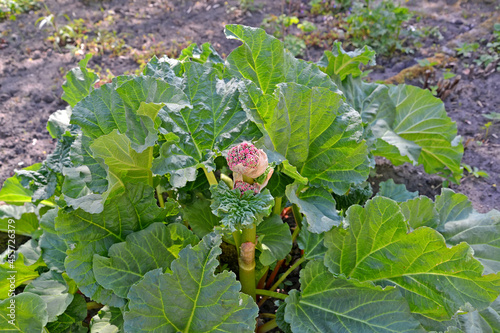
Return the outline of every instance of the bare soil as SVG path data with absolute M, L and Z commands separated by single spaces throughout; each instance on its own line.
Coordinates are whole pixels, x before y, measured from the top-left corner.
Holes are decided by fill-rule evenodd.
M 455 57 L 454 47 L 461 41 L 486 43 L 491 38 L 492 22 L 500 17 L 496 1 L 410 0 L 402 3 L 418 13 L 422 20 L 412 22 L 416 28 L 438 27 L 443 39 L 433 36 L 426 37 L 412 55 L 395 54 L 389 58 L 377 58 L 379 65 L 370 75 L 373 80 L 385 80 L 416 64 L 416 60 L 442 53 L 452 58 L 434 69 L 439 77 L 446 68 L 460 76 L 460 80 L 444 100 L 449 116 L 456 122 L 466 148 L 463 162 L 489 173 L 489 178 L 464 177 L 460 185 L 451 185 L 454 190 L 468 195 L 476 210 L 483 212 L 500 208 L 500 147 L 500 124 L 493 124 L 486 138 L 483 126 L 488 120 L 482 116 L 486 113 L 500 111 L 500 72 L 468 67 L 470 60 Z M 113 32 L 127 44 L 127 52 L 102 52 L 91 59 L 90 66 L 106 75 L 106 69 L 115 76 L 139 69 L 136 59 L 160 43 L 173 55 L 190 41 L 200 44 L 209 41 L 224 57 L 240 43 L 224 38 L 223 30 L 224 24 L 235 23 L 259 27 L 266 14 L 280 15 L 282 10 L 281 1 L 255 0 L 255 10 L 248 12 L 240 11 L 238 1 L 210 0 L 193 1 L 159 0 L 115 0 L 107 1 L 45 0 L 46 7 L 57 16 L 58 25 L 68 24 L 62 14 L 66 14 L 72 19 L 82 18 L 87 26 L 98 25 Z M 15 21 L 7 20 L 0 23 L 0 185 L 16 170 L 41 161 L 53 150 L 55 143 L 46 130 L 46 122 L 51 113 L 67 105 L 61 99 L 64 74 L 78 63 L 82 56 L 63 48 L 57 48 L 47 39 L 54 31 L 46 28 L 40 30 L 35 23 L 38 18 L 48 15 L 44 8 L 34 12 L 18 15 Z M 440 193 L 442 178 L 425 174 L 421 168 L 407 165 L 395 168 L 383 159 L 378 159 L 376 172 L 370 179 L 376 185 L 379 181 L 394 177 L 396 183 L 405 183 L 410 190 L 431 196 Z M 300 10 L 307 9 L 308 0 L 294 0 L 284 8 L 285 13 L 301 16 Z M 321 47 L 311 47 L 305 52 L 304 59 L 316 61 L 323 51 Z M 423 86 L 424 77 L 415 77 L 406 79 L 407 83 Z M 309 18 L 316 22 L 324 22 L 323 17 Z M 319 24 L 321 29 L 329 29 L 326 25 Z

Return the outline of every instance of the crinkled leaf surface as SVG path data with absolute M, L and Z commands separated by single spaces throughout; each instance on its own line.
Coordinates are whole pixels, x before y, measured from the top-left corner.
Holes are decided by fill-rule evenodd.
M 123 332 L 123 316 L 122 311 L 118 308 L 116 308 L 105 306 L 93 317 L 91 322 L 90 329 L 90 333 L 116 333 Z
M 285 50 L 283 43 L 279 40 L 267 34 L 263 29 L 244 26 L 242 25 L 225 25 L 225 33 L 227 38 L 240 40 L 244 44 L 233 50 L 227 59 L 228 65 L 228 76 L 249 79 L 262 94 L 271 94 L 276 88 L 278 84 L 285 82 L 293 82 L 310 87 L 324 87 L 337 92 L 337 87 L 329 77 L 321 71 L 317 65 L 295 58 L 289 51 Z
M 68 285 L 60 273 L 53 271 L 49 271 L 44 273 L 34 280 L 25 288 L 24 292 L 28 292 L 39 295 L 47 305 L 48 322 L 51 322 L 56 320 L 58 316 L 64 313 L 72 301 L 74 296 L 68 292 L 69 288 Z
M 93 157 L 93 153 L 90 147 L 92 139 L 80 133 L 72 144 L 70 151 L 70 158 L 75 167 L 85 166 L 89 169 L 91 176 L 91 180 L 87 183 L 87 187 L 94 193 L 104 193 L 108 187 L 107 174 L 106 169 L 102 167 L 100 163 Z
M 390 179 L 379 184 L 380 188 L 378 194 L 376 195 L 386 197 L 398 202 L 404 202 L 408 200 L 416 198 L 418 195 L 418 191 L 413 192 L 407 191 L 405 184 L 396 184 L 393 179 Z
M 77 284 L 80 291 L 93 300 L 102 304 L 107 304 L 111 306 L 121 307 L 125 305 L 125 300 L 115 294 L 112 290 L 106 289 L 97 283 L 92 267 L 94 254 L 102 255 L 106 255 L 110 246 L 117 242 L 111 237 L 107 237 L 98 241 L 82 242 L 78 242 L 76 246 L 72 249 L 68 249 L 64 264 L 67 273 Z
M 114 243 L 123 242 L 128 234 L 144 229 L 152 223 L 164 221 L 169 211 L 158 207 L 151 187 L 143 184 L 127 184 L 124 193 L 111 199 L 105 203 L 103 212 L 98 214 L 91 214 L 79 209 L 72 212 L 65 212 L 60 210 L 55 222 L 55 228 L 59 236 L 69 243 L 75 244 L 68 253 L 65 264 L 68 275 L 77 282 L 82 292 L 96 300 L 100 297 L 112 297 L 111 291 L 106 291 L 96 282 L 92 268 L 92 260 L 94 254 L 106 256 L 108 250 Z
M 103 200 L 109 196 L 117 195 L 123 191 L 127 183 L 139 183 L 152 185 L 152 174 L 151 170 L 152 156 L 152 147 L 148 148 L 141 153 L 137 153 L 131 146 L 130 140 L 123 134 L 119 134 L 117 130 L 113 130 L 111 133 L 101 136 L 94 140 L 90 147 L 93 152 L 95 158 L 102 159 L 102 165 L 107 171 L 108 188 L 103 196 Z
M 125 133 L 127 129 L 127 125 L 124 104 L 122 99 L 116 90 L 114 83 L 108 83 L 93 91 L 74 107 L 71 117 L 71 123 L 78 125 L 81 129 L 84 135 L 94 139 L 102 135 L 108 134 L 117 128 L 121 133 Z
M 99 78 L 96 74 L 87 70 L 86 67 L 88 63 L 92 56 L 91 54 L 87 54 L 84 59 L 79 62 L 79 67 L 71 69 L 66 76 L 66 81 L 64 82 L 62 87 L 64 91 L 62 98 L 64 100 L 72 107 L 75 107 L 76 104 L 90 93 L 93 89 L 94 85 Z
M 190 44 L 187 48 L 182 50 L 178 58 L 179 61 L 187 60 L 191 60 L 195 62 L 206 63 L 207 61 L 219 64 L 223 64 L 224 60 L 218 53 L 211 45 L 209 42 L 202 44 L 200 49 L 195 43 Z
M 114 291 L 117 295 L 125 298 L 131 286 L 138 281 L 148 272 L 154 269 L 160 268 L 164 270 L 170 270 L 170 263 L 177 258 L 180 251 L 189 244 L 194 245 L 198 242 L 198 238 L 183 225 L 176 223 L 166 226 L 162 223 L 154 223 L 145 229 L 128 235 L 125 242 L 119 243 L 112 245 L 108 251 L 108 257 L 104 257 L 96 254 L 93 259 L 93 268 L 95 277 L 98 283 L 104 287 Z
M 424 196 L 420 196 L 413 199 L 400 203 L 401 210 L 408 224 L 414 229 L 422 226 L 426 226 L 431 228 L 436 229 L 439 223 L 439 216 L 437 210 L 435 209 L 433 201 L 429 198 Z
M 124 326 L 126 332 L 253 332 L 255 328 L 255 320 L 258 310 L 257 306 L 249 295 L 240 293 L 240 284 L 236 280 L 234 273 L 226 271 L 214 276 L 214 272 L 219 263 L 216 258 L 221 252 L 219 246 L 221 242 L 221 236 L 212 233 L 204 237 L 200 243 L 193 247 L 189 246 L 181 251 L 177 260 L 171 264 L 172 274 L 163 274 L 161 269 L 154 270 L 147 273 L 143 279 L 131 288 L 128 296 L 130 300 L 129 307 L 130 311 L 125 313 L 124 317 L 125 321 Z
M 47 124 L 47 129 L 52 138 L 56 139 L 61 137 L 66 131 L 70 130 L 70 118 L 73 110 L 69 106 L 65 109 L 56 111 L 50 115 Z
M 127 125 L 126 135 L 130 139 L 133 149 L 140 153 L 148 147 L 155 145 L 158 138 L 158 127 L 160 122 L 155 120 L 160 109 L 165 105 L 173 112 L 177 112 L 185 107 L 190 107 L 186 96 L 179 87 L 170 84 L 160 79 L 149 77 L 136 77 L 124 83 L 116 89 L 117 92 L 123 100 Z
M 261 251 L 259 259 L 263 266 L 268 266 L 277 261 L 285 258 L 292 248 L 292 240 L 289 225 L 283 222 L 280 216 L 276 214 L 272 214 L 272 215 L 264 219 L 263 222 L 258 225 L 256 230 L 258 238 L 258 242 L 257 246 Z
M 290 324 L 285 321 L 285 312 L 286 304 L 284 301 L 278 308 L 276 312 L 276 322 L 279 328 L 285 333 L 293 333 L 291 329 Z
M 340 274 L 363 281 L 370 281 L 384 285 L 391 284 L 397 286 L 410 305 L 411 311 L 438 320 L 448 319 L 458 310 L 467 304 L 479 310 L 486 308 L 500 293 L 500 274 L 491 274 L 482 276 L 483 268 L 479 261 L 472 257 L 472 251 L 468 244 L 461 243 L 451 248 L 447 247 L 442 236 L 433 229 L 422 227 L 407 234 L 407 224 L 397 203 L 387 198 L 377 197 L 367 203 L 365 207 L 353 206 L 348 210 L 346 220 L 349 225 L 347 230 L 336 228 L 325 234 L 325 244 L 328 249 L 325 259 L 325 264 L 332 273 Z
M 267 189 L 257 194 L 252 191 L 247 191 L 242 194 L 239 189 L 229 189 L 225 182 L 221 181 L 217 186 L 212 186 L 211 189 L 213 200 L 211 207 L 213 214 L 221 218 L 221 222 L 224 226 L 232 231 L 238 230 L 256 223 L 258 226 L 262 219 L 270 214 L 275 201 Z
M 359 77 L 362 73 L 361 69 L 359 68 L 361 64 L 367 65 L 369 63 L 374 66 L 375 51 L 366 46 L 365 47 L 351 52 L 347 52 L 343 50 L 341 42 L 334 42 L 332 51 L 325 51 L 321 59 L 319 60 L 318 65 L 324 69 L 324 70 L 329 76 L 337 78 L 342 81 L 347 75 L 351 75 L 353 77 Z
M 361 114 L 364 123 L 368 125 L 365 132 L 365 137 L 375 155 L 384 156 L 397 165 L 407 162 L 424 165 L 425 171 L 429 173 L 440 173 L 446 176 L 450 176 L 452 180 L 458 181 L 462 174 L 460 163 L 463 152 L 463 147 L 457 134 L 456 124 L 447 115 L 442 101 L 432 95 L 429 91 L 408 85 L 390 86 L 362 82 L 360 78 L 347 77 L 340 87 L 344 93 L 348 102 Z
M 42 200 L 46 200 L 52 197 L 54 194 L 59 195 L 63 179 L 62 172 L 63 168 L 68 167 L 73 167 L 70 157 L 70 149 L 76 137 L 78 131 L 74 126 L 72 132 L 67 132 L 61 137 L 57 143 L 54 151 L 47 158 L 43 163 L 33 165 L 17 172 L 17 174 L 21 180 L 21 184 L 29 189 L 33 192 L 32 199 L 35 201 Z
M 466 242 L 471 246 L 474 251 L 474 257 L 480 261 L 484 267 L 484 273 L 500 272 L 500 213 L 496 209 L 486 214 L 475 213 L 470 215 L 465 219 L 457 221 L 451 221 L 445 224 L 443 234 L 448 244 L 458 244 L 461 242 Z
M 186 107 L 179 111 L 166 106 L 158 115 L 161 122 L 159 129 L 161 133 L 174 133 L 178 138 L 175 143 L 169 142 L 164 143 L 160 151 L 161 155 L 153 161 L 153 171 L 157 174 L 170 174 L 170 183 L 175 187 L 183 187 L 187 181 L 194 181 L 196 177 L 196 169 L 203 166 L 210 171 L 214 168 L 213 160 L 214 152 L 226 150 L 234 144 L 261 136 L 257 128 L 248 118 L 241 106 L 239 98 L 238 83 L 234 78 L 226 82 L 218 77 L 218 73 L 213 68 L 197 63 L 185 63 L 185 85 L 184 90 L 192 107 Z
M 165 56 L 159 59 L 154 55 L 146 65 L 143 71 L 143 75 L 158 78 L 159 78 L 173 85 L 178 86 L 182 86 L 182 78 L 176 76 L 176 72 L 172 68 L 171 62 L 177 62 L 176 60 L 168 58 L 169 57 Z
M 257 107 L 263 126 L 273 145 L 273 149 L 285 157 L 297 170 L 300 175 L 309 179 L 312 184 L 329 188 L 338 194 L 344 194 L 352 183 L 360 183 L 367 178 L 369 169 L 366 144 L 362 139 L 362 126 L 359 114 L 343 102 L 342 95 L 333 92 L 325 88 L 317 87 L 310 88 L 293 83 L 281 84 L 273 96 L 265 96 L 267 103 L 260 103 Z
M 341 222 L 341 218 L 338 214 L 335 208 L 335 201 L 330 192 L 322 188 L 309 188 L 302 190 L 297 184 L 287 186 L 286 194 L 289 201 L 297 205 L 304 216 L 304 222 L 307 223 L 307 227 L 310 232 L 317 233 L 321 233 L 329 230 L 334 226 L 338 226 Z
M 406 156 L 415 164 L 422 164 L 427 173 L 442 173 L 446 176 L 450 176 L 456 181 L 461 178 L 462 172 L 460 164 L 463 153 L 463 147 L 458 137 L 456 124 L 447 115 L 442 101 L 432 95 L 430 91 L 407 85 L 401 85 L 389 88 L 388 95 L 393 104 L 393 110 L 379 110 L 371 129 L 374 135 L 389 144 L 398 148 L 402 155 Z M 374 154 L 391 158 L 391 156 L 385 154 L 383 150 L 375 150 Z M 418 149 L 409 148 L 413 144 L 420 148 L 420 153 Z
M 278 84 L 285 81 L 284 60 L 284 48 L 282 42 L 275 38 L 270 36 L 262 29 L 249 27 L 238 25 L 225 25 L 225 35 L 229 39 L 236 39 L 245 43 L 231 52 L 227 59 L 230 72 L 233 76 L 246 78 L 254 82 L 263 93 L 272 93 Z
M 359 282 L 354 279 L 346 279 L 342 277 L 335 277 L 320 261 L 312 261 L 300 272 L 301 292 L 294 290 L 290 292 L 290 296 L 286 299 L 285 320 L 290 324 L 292 331 L 304 333 L 329 332 L 425 332 L 420 326 L 419 322 L 413 318 L 406 302 L 397 289 L 392 287 L 381 288 L 370 283 Z
M 42 333 L 43 329 L 47 322 L 47 305 L 40 296 L 30 293 L 22 293 L 11 298 L 0 301 L 0 331 L 8 332 L 33 333 Z M 8 322 L 12 319 L 8 316 L 10 312 L 9 306 L 11 306 L 11 300 L 14 300 L 15 314 L 14 326 Z
M 449 221 L 453 221 L 462 220 L 466 218 L 473 212 L 473 208 L 471 203 L 465 195 L 460 193 L 456 193 L 452 190 L 448 189 L 443 189 L 440 195 L 436 196 L 435 203 L 435 207 L 439 214 L 439 218 L 440 224 L 437 230 L 440 230 L 445 223 Z
M 93 193 L 87 185 L 92 182 L 92 177 L 90 169 L 86 166 L 80 166 L 75 168 L 63 168 L 63 174 L 65 177 L 62 187 L 62 191 L 66 204 L 74 209 L 80 208 L 90 213 L 99 213 L 103 211 L 102 195 Z

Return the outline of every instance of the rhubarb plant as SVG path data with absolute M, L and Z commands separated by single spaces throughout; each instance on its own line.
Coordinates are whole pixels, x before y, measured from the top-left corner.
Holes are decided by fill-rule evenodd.
M 0 259 L 0 330 L 12 332 L 259 332 L 380 332 L 469 331 L 498 332 L 500 328 L 500 211 L 478 214 L 464 195 L 445 189 L 433 201 L 391 181 L 380 184 L 380 191 L 374 195 L 367 180 L 375 156 L 384 156 L 396 164 L 411 163 L 454 183 L 460 179 L 463 148 L 454 122 L 447 116 L 443 103 L 427 91 L 407 85 L 392 86 L 362 82 L 359 65 L 373 61 L 374 54 L 368 48 L 346 53 L 338 43 L 317 64 L 294 58 L 281 41 L 256 28 L 228 24 L 225 35 L 242 43 L 224 59 L 208 44 L 188 46 L 178 59 L 152 58 L 141 75 L 122 75 L 100 86 L 96 75 L 86 68 L 90 55 L 66 75 L 63 98 L 70 106 L 51 115 L 46 129 L 58 143 L 45 162 L 25 168 L 6 180 L 0 193 L 0 230 L 7 233 L 8 243 Z

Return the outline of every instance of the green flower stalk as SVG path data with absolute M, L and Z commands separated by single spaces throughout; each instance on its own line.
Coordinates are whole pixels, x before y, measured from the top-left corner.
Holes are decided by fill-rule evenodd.
M 263 150 L 258 149 L 251 143 L 244 142 L 230 149 L 227 155 L 228 166 L 233 172 L 234 186 L 231 191 L 225 184 L 221 184 L 214 191 L 212 209 L 214 214 L 223 217 L 222 223 L 236 233 L 235 240 L 239 249 L 239 276 L 242 287 L 242 291 L 256 299 L 255 257 L 256 237 L 256 225 L 266 216 L 270 214 L 274 201 L 268 190 L 261 191 L 267 184 L 273 172 L 273 168 L 269 165 L 267 156 Z

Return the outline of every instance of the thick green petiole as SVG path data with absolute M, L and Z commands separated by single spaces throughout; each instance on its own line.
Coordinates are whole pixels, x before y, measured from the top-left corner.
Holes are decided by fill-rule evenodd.
M 278 215 L 282 214 L 281 213 L 282 197 L 276 197 L 275 200 L 275 205 L 273 209 L 273 213 Z
M 203 170 L 210 185 L 217 185 L 218 183 L 214 174 L 212 170 L 212 172 L 208 172 L 208 170 L 204 167 L 202 167 Z
M 270 321 L 261 326 L 257 329 L 257 333 L 264 333 L 269 331 L 277 327 L 278 327 L 276 320 L 277 319 L 274 319 Z
M 241 291 L 251 296 L 255 301 L 256 299 L 255 255 L 256 237 L 256 227 L 257 226 L 253 225 L 250 227 L 242 230 L 240 250 L 238 259 L 239 267 L 239 277 L 242 287 Z
M 163 196 L 162 193 L 163 193 L 161 189 L 161 187 L 159 184 L 156 188 L 156 189 L 158 200 L 160 207 L 164 208 L 165 207 L 164 202 Z
M 261 289 L 257 289 L 256 292 L 256 294 L 264 296 L 271 297 L 284 300 L 288 297 L 288 295 L 272 291 L 268 290 Z

